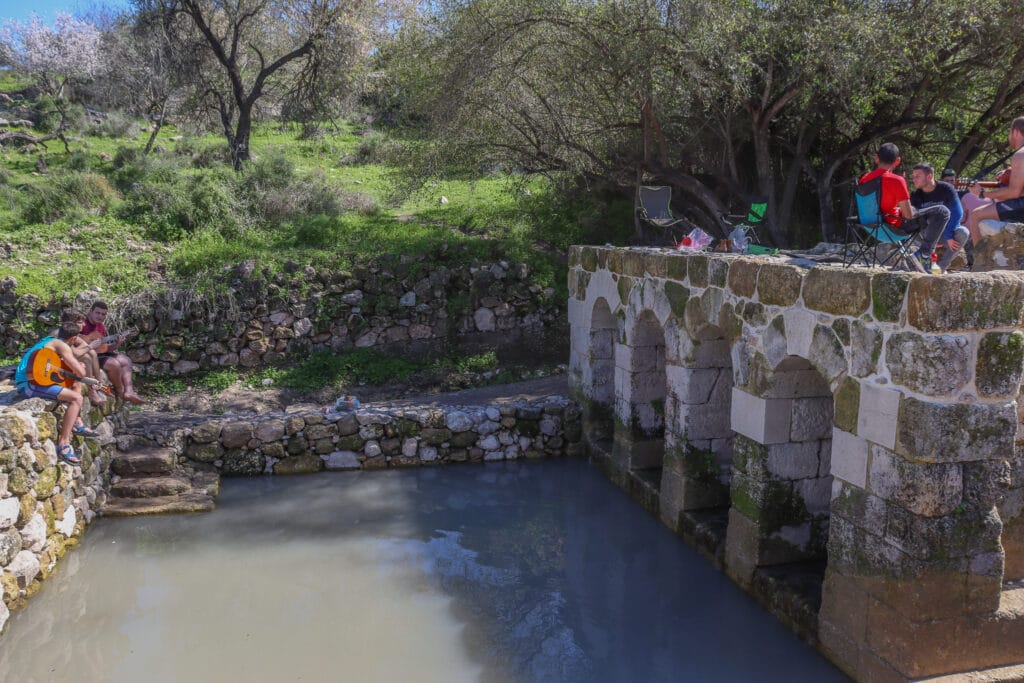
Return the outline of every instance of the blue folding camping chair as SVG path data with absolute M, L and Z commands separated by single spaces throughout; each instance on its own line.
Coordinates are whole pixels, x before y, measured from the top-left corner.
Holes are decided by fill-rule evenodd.
M 908 233 L 898 233 L 884 220 L 881 208 L 881 177 L 877 177 L 865 183 L 854 183 L 853 197 L 856 205 L 857 213 L 847 218 L 846 244 L 848 248 L 844 255 L 843 266 L 848 267 L 857 263 L 870 267 L 876 266 L 898 268 L 904 265 L 910 269 L 923 271 L 923 268 L 914 255 L 910 253 L 909 247 L 919 235 L 920 230 L 913 230 Z M 879 245 L 889 244 L 893 248 L 879 261 Z

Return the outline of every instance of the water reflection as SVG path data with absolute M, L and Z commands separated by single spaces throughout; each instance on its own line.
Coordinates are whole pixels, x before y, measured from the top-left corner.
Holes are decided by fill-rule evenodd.
M 6 681 L 246 680 L 251 681 L 501 681 L 840 680 L 839 673 L 585 464 L 578 462 L 523 463 L 226 481 L 218 510 L 210 515 L 100 521 L 28 609 L 14 616 L 0 644 L 0 668 Z

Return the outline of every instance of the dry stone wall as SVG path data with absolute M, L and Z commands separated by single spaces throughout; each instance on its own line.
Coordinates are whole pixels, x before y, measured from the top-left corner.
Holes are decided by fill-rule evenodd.
M 100 438 L 87 440 L 75 437 L 74 445 L 81 458 L 80 467 L 58 462 L 55 445 L 62 409 L 40 398 L 13 402 L 9 391 L 0 407 L 0 591 L 0 632 L 9 618 L 10 608 L 19 606 L 41 587 L 65 552 L 75 544 L 104 502 L 109 478 L 109 464 L 115 450 L 114 432 L 123 422 L 123 415 L 114 409 L 114 401 L 109 401 L 106 418 L 98 427 Z M 99 409 L 92 409 L 90 419 L 96 423 L 103 415 Z
M 325 470 L 345 470 L 419 466 L 455 462 L 527 459 L 584 454 L 579 407 L 565 398 L 551 397 L 530 402 L 500 404 L 484 407 L 429 407 L 363 408 L 353 411 L 327 414 L 317 411 L 289 412 L 242 419 L 218 419 L 193 426 L 177 437 L 184 440 L 185 454 L 191 461 L 213 467 L 224 475 L 292 474 Z
M 251 260 L 226 273 L 214 288 L 221 293 L 201 296 L 173 287 L 114 301 L 112 332 L 137 326 L 143 333 L 122 347 L 139 370 L 160 374 L 180 374 L 217 367 L 255 367 L 314 350 L 400 347 L 403 351 L 478 342 L 501 346 L 521 345 L 549 354 L 565 348 L 564 302 L 555 298 L 554 290 L 532 283 L 527 264 L 502 261 L 455 267 L 421 256 L 383 259 L 348 271 L 322 270 L 295 265 L 280 274 L 257 269 Z M 86 291 L 73 300 L 43 302 L 33 295 L 18 296 L 15 278 L 0 279 L 0 353 L 13 358 L 58 324 L 60 308 L 73 303 L 86 309 L 99 294 Z

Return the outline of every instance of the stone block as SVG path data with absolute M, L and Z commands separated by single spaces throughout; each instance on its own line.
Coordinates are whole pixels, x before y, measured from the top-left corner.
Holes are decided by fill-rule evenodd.
M 240 448 L 245 447 L 253 436 L 253 426 L 251 422 L 234 422 L 223 425 L 220 436 L 220 442 L 226 448 Z
M 679 317 L 683 317 L 685 313 L 687 304 L 690 296 L 690 289 L 683 285 L 672 281 L 667 281 L 664 285 L 664 293 L 669 305 L 672 314 Z
M 748 298 L 753 297 L 756 290 L 757 279 L 761 264 L 761 260 L 750 258 L 736 258 L 731 260 L 727 281 L 727 286 L 735 295 Z
M 891 335 L 886 343 L 886 365 L 894 382 L 916 392 L 933 396 L 947 395 L 960 389 L 970 381 L 972 349 L 968 338 L 958 335 L 922 335 L 911 332 L 903 332 Z
M 1013 402 L 977 404 L 941 404 L 908 397 L 903 400 L 899 418 L 898 441 L 895 451 L 911 459 L 929 462 L 959 462 L 1003 458 L 1014 452 L 1017 426 L 1017 413 Z M 862 412 L 864 406 L 862 393 Z
M 795 481 L 793 485 L 795 494 L 802 500 L 807 511 L 812 516 L 820 519 L 827 518 L 830 508 L 832 481 L 832 477 L 826 476 L 824 477 L 812 477 Z
M 353 470 L 360 469 L 361 465 L 357 454 L 353 451 L 335 451 L 325 456 L 322 456 L 326 469 L 334 471 L 341 470 Z
M 811 312 L 798 308 L 791 308 L 784 311 L 783 315 L 786 343 L 786 355 L 794 355 L 805 359 L 809 358 L 812 339 L 817 322 L 816 316 Z
M 686 434 L 691 440 L 707 440 L 717 438 L 725 438 L 731 435 L 732 431 L 728 406 L 719 404 L 710 403 L 701 405 L 679 405 L 678 422 L 675 430 L 681 434 Z
M 273 467 L 274 473 L 284 475 L 290 474 L 311 473 L 320 471 L 324 466 L 324 461 L 319 455 L 307 454 L 286 458 L 277 462 Z
M 867 486 L 868 460 L 869 452 L 867 440 L 839 429 L 834 429 L 833 433 L 830 463 L 831 461 L 831 475 L 865 490 Z
M 815 327 L 809 352 L 807 359 L 824 378 L 828 382 L 832 382 L 849 369 L 844 348 L 835 332 L 831 327 L 819 324 Z
M 819 468 L 819 442 L 814 442 L 775 444 L 768 446 L 765 467 L 768 474 L 775 478 L 783 480 L 793 480 L 817 477 Z M 832 490 L 829 486 L 828 497 Z
M 858 320 L 853 320 L 850 325 L 850 374 L 856 377 L 866 377 L 877 372 L 883 344 L 883 335 L 879 330 Z
M 272 419 L 259 423 L 255 429 L 255 438 L 265 443 L 281 440 L 284 436 L 285 432 L 285 423 L 281 420 Z
M 689 282 L 692 287 L 703 288 L 709 286 L 708 271 L 708 267 L 709 255 L 700 253 L 688 254 L 688 272 Z
M 708 254 L 708 278 L 709 286 L 723 288 L 727 286 L 728 275 L 730 264 L 732 258 L 716 254 Z
M 831 396 L 825 397 L 797 398 L 792 400 L 790 436 L 791 441 L 815 441 L 830 438 L 833 425 L 833 400 Z
M 910 462 L 890 450 L 877 446 L 872 446 L 868 488 L 872 494 L 896 504 L 916 514 L 931 517 L 949 514 L 960 504 L 963 491 L 961 466 L 957 464 L 937 464 Z
M 989 333 L 983 336 L 978 348 L 975 372 L 975 382 L 979 395 L 988 398 L 1015 397 L 1019 391 L 1024 371 L 1024 334 L 1018 331 Z
M 873 317 L 880 322 L 899 322 L 911 278 L 910 274 L 886 272 L 873 274 L 871 282 L 872 310 Z
M 850 377 L 846 377 L 834 394 L 834 422 L 836 427 L 847 432 L 856 433 L 860 396 L 860 382 Z
M 1024 322 L 1024 279 L 1018 273 L 1000 272 L 974 273 L 969 277 L 936 278 L 924 277 L 913 279 L 910 285 L 907 300 L 908 322 L 919 330 L 929 332 L 939 332 L 969 330 L 988 330 L 994 328 L 1020 328 Z
M 838 267 L 819 266 L 810 270 L 805 277 L 802 292 L 804 304 L 807 308 L 836 315 L 858 317 L 867 311 L 871 303 L 871 276 L 869 272 L 856 269 L 846 269 Z
M 18 519 L 20 511 L 19 498 L 12 497 L 0 500 L 0 530 L 6 529 L 14 525 Z
M 870 383 L 862 383 L 861 385 L 857 424 L 857 435 L 863 438 L 890 449 L 895 445 L 900 406 L 901 392 L 892 388 Z
M 14 575 L 20 589 L 25 590 L 40 572 L 40 564 L 38 559 L 34 553 L 28 550 L 22 550 L 15 557 L 7 567 L 6 571 Z
M 731 425 L 735 432 L 762 444 L 783 443 L 789 441 L 792 401 L 788 399 L 765 399 L 754 396 L 736 387 L 732 390 L 731 413 Z
M 800 295 L 802 281 L 805 270 L 794 266 L 770 263 L 764 263 L 761 268 L 758 275 L 757 290 L 759 301 L 767 305 L 784 306 L 791 306 L 796 303 Z

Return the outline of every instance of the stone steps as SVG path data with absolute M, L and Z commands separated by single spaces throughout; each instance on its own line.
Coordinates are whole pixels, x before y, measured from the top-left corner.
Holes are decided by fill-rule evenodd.
M 118 475 L 125 476 L 147 474 L 168 474 L 173 472 L 177 464 L 177 457 L 173 450 L 162 448 L 152 447 L 145 449 L 116 455 L 111 464 L 112 471 Z
M 166 514 L 204 512 L 213 510 L 215 506 L 214 497 L 202 493 L 190 492 L 185 494 L 173 496 L 164 496 L 149 498 L 110 498 L 103 509 L 103 515 L 109 517 L 122 517 L 155 514 Z
M 117 517 L 143 515 L 200 512 L 212 510 L 215 506 L 215 497 L 219 492 L 219 475 L 215 472 L 193 470 L 178 464 L 178 449 L 134 442 L 131 451 L 119 453 L 112 461 L 111 468 L 115 476 L 110 488 L 110 494 L 102 510 L 104 516 Z

